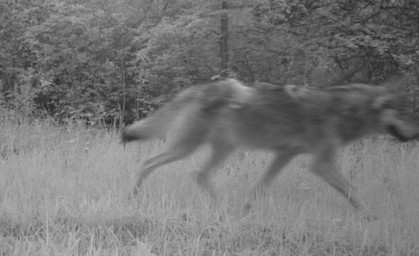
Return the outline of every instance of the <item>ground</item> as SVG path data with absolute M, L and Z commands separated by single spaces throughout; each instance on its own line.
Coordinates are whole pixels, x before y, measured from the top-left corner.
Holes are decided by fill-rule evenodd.
M 206 156 L 205 148 L 186 160 L 163 167 L 149 177 L 136 200 L 129 198 L 138 168 L 143 160 L 163 150 L 165 142 L 155 141 L 124 146 L 119 143 L 118 132 L 111 129 L 89 129 L 81 127 L 60 127 L 48 122 L 23 122 L 5 121 L 0 126 L 0 255 L 234 255 L 419 255 L 419 143 L 400 144 L 386 138 L 365 140 L 342 151 L 339 157 L 339 166 L 367 203 L 369 208 L 380 219 L 371 221 L 361 218 L 341 196 L 306 170 L 310 159 L 303 156 L 296 159 L 288 166 L 265 195 L 259 196 L 250 212 L 245 212 L 242 207 L 247 198 L 247 194 L 269 162 L 271 156 L 265 152 L 238 152 L 217 171 L 213 178 L 220 196 L 218 205 L 196 187 L 191 174 L 201 166 Z

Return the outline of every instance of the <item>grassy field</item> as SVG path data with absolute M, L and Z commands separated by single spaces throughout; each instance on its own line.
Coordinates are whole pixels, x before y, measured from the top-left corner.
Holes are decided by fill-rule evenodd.
M 64 128 L 41 122 L 15 124 L 4 120 L 0 126 L 0 255 L 249 255 L 419 255 L 419 145 L 397 143 L 383 139 L 363 141 L 342 151 L 339 158 L 339 166 L 361 194 L 371 211 L 380 218 L 374 221 L 368 221 L 359 217 L 342 197 L 306 170 L 310 159 L 303 156 L 294 160 L 274 183 L 265 196 L 260 196 L 249 213 L 241 211 L 248 192 L 269 162 L 270 155 L 263 152 L 238 152 L 213 177 L 221 202 L 215 208 L 209 197 L 197 189 L 191 174 L 200 167 L 206 156 L 205 148 L 187 160 L 162 167 L 150 176 L 137 199 L 128 200 L 140 162 L 162 150 L 165 144 L 158 141 L 129 145 L 125 148 L 118 142 L 118 133 L 74 127 Z

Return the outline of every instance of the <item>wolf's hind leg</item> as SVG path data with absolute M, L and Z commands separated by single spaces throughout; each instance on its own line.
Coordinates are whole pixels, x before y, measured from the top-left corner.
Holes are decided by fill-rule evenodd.
M 185 158 L 194 152 L 204 141 L 203 137 L 192 137 L 188 138 L 187 133 L 182 136 L 178 137 L 176 141 L 175 141 L 162 153 L 147 160 L 143 163 L 142 167 L 139 172 L 135 187 L 133 192 L 134 196 L 138 194 L 140 188 L 144 181 L 153 171 L 159 167 L 172 162 L 180 160 Z M 190 135 L 193 136 L 192 132 Z
M 204 190 L 210 193 L 210 195 L 214 198 L 216 197 L 213 186 L 209 180 L 211 174 L 231 153 L 234 149 L 233 146 L 223 142 L 211 142 L 211 149 L 212 151 L 209 158 L 204 166 L 198 173 L 196 179 L 199 186 Z
M 175 150 L 171 148 L 163 153 L 149 159 L 144 162 L 140 171 L 133 191 L 133 195 L 136 196 L 138 193 L 140 188 L 144 181 L 153 171 L 159 167 L 172 162 L 183 159 L 189 155 L 194 151 L 196 147 L 183 147 Z

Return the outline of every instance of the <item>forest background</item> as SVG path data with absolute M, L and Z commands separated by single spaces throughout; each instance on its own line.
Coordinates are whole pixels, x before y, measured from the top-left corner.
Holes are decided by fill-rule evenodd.
M 394 74 L 406 74 L 406 91 L 410 96 L 410 110 L 419 118 L 419 45 L 419 0 L 86 0 L 0 0 L 0 255 L 116 255 L 120 256 L 185 255 L 351 255 L 380 256 L 419 255 L 419 157 L 418 142 L 399 144 L 385 137 L 362 141 L 339 151 L 338 166 L 379 220 L 371 221 L 359 217 L 345 200 L 318 178 L 306 173 L 311 160 L 304 156 L 295 159 L 264 195 L 259 196 L 250 212 L 241 211 L 248 199 L 249 187 L 253 186 L 273 157 L 265 152 L 236 152 L 213 177 L 220 198 L 219 207 L 213 207 L 212 200 L 199 190 L 193 177 L 209 154 L 205 147 L 188 159 L 159 168 L 146 182 L 137 199 L 129 200 L 141 162 L 161 152 L 165 146 L 164 141 L 152 141 L 125 147 L 119 143 L 119 129 L 122 125 L 144 117 L 181 89 L 222 76 L 235 77 L 250 85 L 259 81 L 281 85 L 289 83 L 305 86 L 324 87 L 353 82 L 381 83 Z M 113 129 L 95 129 L 105 125 Z
M 47 117 L 63 124 L 79 120 L 92 124 L 113 124 L 128 123 L 144 117 L 151 111 L 169 99 L 178 90 L 210 79 L 215 76 L 232 76 L 250 84 L 259 81 L 281 85 L 287 83 L 320 87 L 352 82 L 380 83 L 393 74 L 404 73 L 408 78 L 406 89 L 411 97 L 411 109 L 415 114 L 419 108 L 417 101 L 418 96 L 419 22 L 419 1 L 413 0 L 173 0 L 0 0 L 0 114 L 4 115 L 36 118 Z

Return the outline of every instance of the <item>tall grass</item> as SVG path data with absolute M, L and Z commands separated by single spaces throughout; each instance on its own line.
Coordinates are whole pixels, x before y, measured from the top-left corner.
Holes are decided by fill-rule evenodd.
M 338 163 L 344 173 L 359 190 L 368 207 L 380 219 L 370 222 L 357 216 L 346 200 L 306 170 L 310 162 L 306 156 L 299 157 L 288 166 L 265 195 L 259 196 L 250 212 L 241 211 L 249 190 L 270 162 L 270 154 L 262 152 L 238 152 L 217 171 L 213 178 L 220 196 L 217 205 L 196 187 L 191 174 L 199 168 L 207 156 L 205 148 L 186 160 L 165 166 L 153 173 L 145 183 L 138 198 L 129 200 L 129 196 L 141 161 L 161 151 L 165 144 L 159 141 L 123 146 L 119 144 L 117 132 L 88 129 L 81 127 L 59 127 L 47 122 L 24 122 L 19 124 L 6 120 L 0 126 L 0 255 L 419 255 L 419 147 L 415 144 L 398 144 L 387 139 L 367 140 L 342 150 Z

